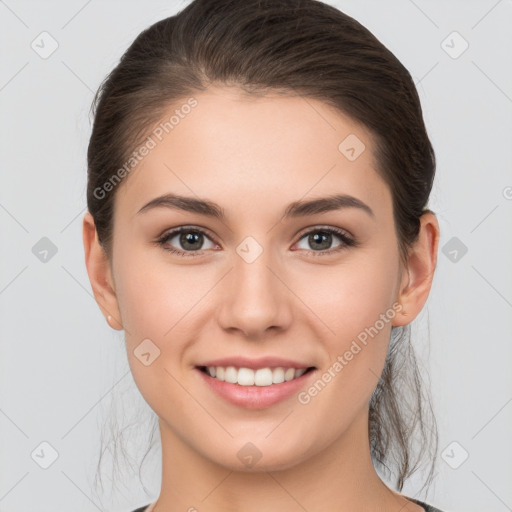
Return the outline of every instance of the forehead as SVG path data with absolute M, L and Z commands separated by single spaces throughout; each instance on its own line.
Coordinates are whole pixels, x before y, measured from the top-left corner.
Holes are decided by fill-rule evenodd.
M 376 172 L 371 135 L 367 129 L 323 102 L 311 98 L 273 94 L 262 96 L 249 95 L 237 88 L 213 87 L 192 96 L 197 103 L 193 108 L 179 109 L 186 103 L 186 99 L 172 105 L 149 135 L 152 141 L 151 148 L 117 190 L 116 207 L 132 215 L 144 204 L 156 196 L 168 192 L 211 199 L 223 205 L 229 213 L 229 207 L 271 209 L 271 204 L 282 205 L 305 197 L 344 192 L 387 209 L 392 199 L 386 185 Z

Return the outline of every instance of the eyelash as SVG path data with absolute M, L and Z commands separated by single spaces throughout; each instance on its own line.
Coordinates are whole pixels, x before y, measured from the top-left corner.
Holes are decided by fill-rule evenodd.
M 306 252 L 312 253 L 313 256 L 328 256 L 339 252 L 351 247 L 358 247 L 358 242 L 349 236 L 343 231 L 336 228 L 329 227 L 329 228 L 318 227 L 302 234 L 298 241 L 303 239 L 304 237 L 313 233 L 333 234 L 338 236 L 342 242 L 336 249 L 316 251 L 311 250 Z M 156 240 L 156 244 L 160 246 L 167 251 L 182 257 L 194 257 L 203 255 L 203 251 L 184 251 L 167 246 L 167 242 L 176 236 L 184 232 L 201 234 L 211 239 L 205 231 L 199 228 L 195 228 L 183 226 L 172 231 L 164 234 Z

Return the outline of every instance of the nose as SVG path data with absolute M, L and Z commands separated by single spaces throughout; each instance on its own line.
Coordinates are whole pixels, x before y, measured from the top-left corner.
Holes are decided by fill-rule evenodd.
M 225 287 L 218 313 L 218 320 L 221 327 L 226 331 L 242 333 L 247 339 L 262 340 L 272 333 L 276 333 L 287 329 L 292 321 L 292 300 L 293 294 L 287 286 L 285 277 L 277 262 L 271 258 L 270 251 L 264 251 L 255 261 L 249 262 L 235 253 L 234 265 L 225 280 Z

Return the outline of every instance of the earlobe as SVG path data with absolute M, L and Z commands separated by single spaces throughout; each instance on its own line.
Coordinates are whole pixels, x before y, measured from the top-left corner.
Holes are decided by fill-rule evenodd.
M 85 262 L 89 278 L 95 299 L 102 313 L 111 327 L 117 330 L 122 330 L 121 317 L 108 257 L 98 239 L 94 219 L 88 211 L 84 216 L 83 221 L 83 230 L 82 232 L 85 256 Z
M 407 262 L 397 300 L 402 306 L 400 313 L 394 319 L 393 326 L 407 325 L 416 318 L 422 309 L 429 295 L 437 262 L 437 256 L 440 232 L 437 218 L 433 212 L 428 211 L 420 217 L 420 229 L 417 240 L 410 249 Z
M 109 314 L 106 319 L 107 319 L 107 322 L 113 329 L 120 330 L 123 328 L 121 323 L 115 319 L 114 318 L 113 316 Z

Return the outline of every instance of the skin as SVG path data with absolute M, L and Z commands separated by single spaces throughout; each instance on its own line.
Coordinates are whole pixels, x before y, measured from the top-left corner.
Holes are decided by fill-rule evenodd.
M 439 227 L 434 213 L 423 214 L 419 237 L 403 266 L 400 262 L 390 190 L 374 169 L 372 137 L 364 128 L 318 100 L 272 95 L 254 98 L 237 89 L 217 86 L 194 95 L 199 104 L 139 164 L 116 190 L 113 235 L 113 256 L 110 261 L 98 243 L 93 219 L 88 212 L 83 219 L 83 237 L 87 270 L 98 306 L 114 328 L 125 330 L 127 352 L 133 377 L 141 393 L 158 416 L 162 443 L 162 488 L 154 511 L 276 511 L 283 512 L 333 510 L 368 511 L 423 511 L 420 507 L 386 486 L 378 476 L 371 461 L 368 436 L 368 403 L 383 368 L 392 326 L 407 325 L 419 314 L 429 294 L 437 257 Z M 307 390 L 349 347 L 358 334 L 396 304 L 403 307 L 308 405 L 299 403 L 296 395 L 268 408 L 249 410 L 226 402 L 206 386 L 194 366 L 210 359 L 232 355 L 255 357 L 274 355 L 302 361 L 318 368 L 303 387 Z M 336 193 L 351 194 L 372 208 L 375 218 L 355 207 L 282 221 L 285 206 L 294 201 L 323 197 Z M 226 210 L 225 222 L 199 214 L 161 207 L 139 214 L 138 210 L 152 199 L 168 192 L 214 201 Z M 206 229 L 201 256 L 185 257 L 173 254 L 153 242 L 164 232 L 183 225 Z M 349 232 L 360 244 L 333 252 L 342 242 L 336 235 L 320 249 L 308 242 L 308 232 L 331 226 Z M 348 134 L 355 134 L 367 147 L 355 161 L 349 161 L 337 148 Z M 247 236 L 253 237 L 264 251 L 253 263 L 247 263 L 235 250 Z M 147 367 L 134 355 L 134 350 L 147 337 L 160 349 L 160 355 Z M 253 443 L 263 455 L 256 465 L 249 470 L 236 455 L 247 442 Z M 184 251 L 178 236 L 166 243 Z

